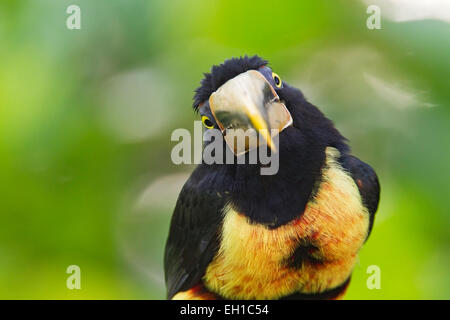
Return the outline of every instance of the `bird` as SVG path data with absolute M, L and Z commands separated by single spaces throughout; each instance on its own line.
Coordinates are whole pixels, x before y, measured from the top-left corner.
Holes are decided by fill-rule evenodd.
M 204 76 L 195 92 L 193 108 L 201 117 L 204 127 L 204 136 L 215 130 L 220 132 L 220 143 L 226 153 L 231 153 L 234 157 L 245 156 L 265 146 L 279 157 L 278 171 L 274 174 L 261 175 L 262 163 L 201 163 L 194 170 L 181 190 L 171 220 L 164 255 L 165 280 L 168 299 L 192 300 L 249 299 L 267 300 L 290 299 L 342 299 L 348 287 L 353 270 L 358 260 L 358 253 L 371 233 L 380 197 L 380 187 L 377 175 L 372 167 L 351 154 L 348 141 L 319 109 L 307 100 L 300 90 L 290 85 L 271 69 L 268 62 L 259 56 L 245 56 L 229 58 L 212 68 Z M 258 130 L 278 129 L 278 144 L 274 143 L 275 137 L 270 134 L 262 134 L 256 145 L 245 144 L 240 150 L 233 149 L 228 138 L 228 129 L 237 127 Z M 204 147 L 210 143 L 205 140 Z

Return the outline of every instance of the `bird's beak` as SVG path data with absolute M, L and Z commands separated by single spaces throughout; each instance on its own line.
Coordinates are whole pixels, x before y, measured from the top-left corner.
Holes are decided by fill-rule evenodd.
M 270 147 L 272 151 L 277 151 L 277 147 L 273 142 L 272 138 L 288 126 L 292 124 L 292 117 L 284 104 L 280 102 L 278 95 L 270 84 L 261 73 L 255 70 L 249 70 L 228 81 L 211 95 L 209 101 L 212 113 L 224 136 L 225 140 L 235 154 L 239 155 L 259 146 L 259 136 Z M 240 138 L 244 143 L 236 143 Z

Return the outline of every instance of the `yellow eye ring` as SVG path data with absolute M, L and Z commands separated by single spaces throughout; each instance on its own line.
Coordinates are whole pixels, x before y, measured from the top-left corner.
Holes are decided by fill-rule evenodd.
M 214 125 L 209 118 L 210 117 L 204 116 L 203 115 L 201 119 L 203 124 L 206 128 L 210 129 L 214 128 Z
M 282 84 L 281 78 L 275 73 L 273 71 L 272 76 L 273 77 L 276 87 L 281 88 Z

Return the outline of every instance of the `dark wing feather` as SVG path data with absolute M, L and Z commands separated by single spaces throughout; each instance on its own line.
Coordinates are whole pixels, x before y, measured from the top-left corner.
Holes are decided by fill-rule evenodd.
M 172 218 L 168 239 L 166 245 L 164 263 L 167 296 L 170 300 L 176 293 L 188 290 L 200 282 L 208 265 L 212 260 L 219 246 L 219 233 L 222 221 L 222 210 L 226 203 L 224 195 L 208 185 L 208 173 L 199 166 L 184 186 L 179 196 Z
M 364 205 L 367 209 L 370 215 L 368 235 L 369 236 L 372 229 L 375 215 L 378 207 L 380 192 L 380 188 L 378 178 L 374 170 L 367 164 L 352 155 L 343 155 L 340 159 L 341 166 L 348 171 L 354 180 L 358 188 Z

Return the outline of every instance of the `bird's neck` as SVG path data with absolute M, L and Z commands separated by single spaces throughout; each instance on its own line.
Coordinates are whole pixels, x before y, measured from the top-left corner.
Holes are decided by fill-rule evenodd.
M 282 133 L 280 137 L 279 164 L 278 172 L 273 175 L 261 175 L 261 165 L 238 164 L 227 166 L 228 183 L 230 194 L 230 203 L 236 211 L 247 216 L 252 222 L 266 225 L 273 228 L 286 224 L 301 214 L 319 182 L 322 167 L 325 161 L 325 146 L 320 146 L 310 142 L 297 130 L 292 129 Z

